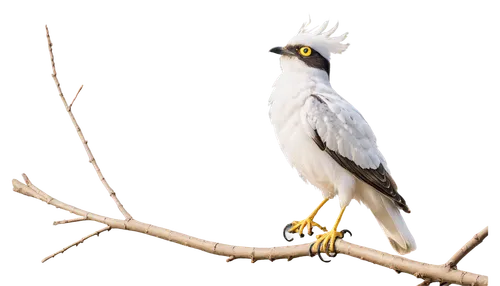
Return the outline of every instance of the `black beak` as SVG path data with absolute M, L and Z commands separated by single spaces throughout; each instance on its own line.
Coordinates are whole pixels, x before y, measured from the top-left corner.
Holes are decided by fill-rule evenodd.
M 274 47 L 268 52 L 270 52 L 282 55 L 294 56 L 296 55 L 292 52 L 291 52 L 285 48 L 281 47 Z

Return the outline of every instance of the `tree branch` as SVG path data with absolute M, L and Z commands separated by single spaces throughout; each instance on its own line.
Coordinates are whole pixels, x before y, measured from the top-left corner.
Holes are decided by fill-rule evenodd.
M 488 227 L 486 227 L 478 233 L 474 235 L 472 239 L 467 242 L 462 248 L 453 255 L 447 263 L 442 266 L 450 270 L 457 269 L 457 265 L 464 257 L 484 240 L 488 235 Z M 434 281 L 427 279 L 417 286 L 426 286 L 430 285 Z M 446 286 L 451 285 L 447 281 L 440 284 L 442 286 Z
M 228 261 L 240 258 L 247 258 L 254 262 L 260 260 L 292 259 L 309 255 L 309 244 L 267 248 L 263 248 L 236 246 L 208 241 L 135 220 L 123 220 L 111 218 L 89 212 L 64 203 L 48 195 L 33 185 L 28 186 L 15 179 L 12 182 L 16 192 L 42 200 L 49 204 L 82 217 L 86 217 L 90 220 L 105 224 L 109 227 L 138 232 L 149 235 L 214 254 L 228 257 Z M 410 274 L 420 278 L 446 282 L 462 285 L 472 285 L 481 286 L 488 285 L 488 277 L 481 275 L 454 269 L 449 269 L 441 265 L 433 265 L 412 260 L 343 241 L 339 239 L 335 244 L 335 248 L 338 253 L 347 255 L 392 269 Z
M 88 218 L 84 217 L 78 217 L 80 218 L 68 219 L 69 220 L 54 221 L 53 224 L 54 225 L 64 224 L 76 222 L 88 220 Z
M 70 117 L 79 136 L 89 158 L 89 161 L 94 167 L 100 180 L 121 212 L 127 220 L 133 219 L 131 215 L 127 212 L 117 197 L 116 193 L 114 191 L 107 182 L 104 177 L 101 171 L 96 162 L 95 158 L 92 153 L 88 145 L 88 142 L 85 138 L 72 112 L 70 107 L 69 107 L 61 89 L 57 76 L 52 48 L 53 45 L 50 38 L 49 31 L 47 26 L 45 26 L 48 45 L 51 61 L 52 68 L 53 72 L 52 75 L 62 101 L 64 105 L 65 109 Z M 75 98 L 75 100 L 83 86 L 81 86 Z
M 471 251 L 483 241 L 488 235 L 488 227 L 486 227 L 478 233 L 474 235 L 472 239 L 467 242 L 460 250 L 455 253 L 445 265 L 445 267 L 447 267 L 451 269 L 456 269 L 457 264 Z
M 64 253 L 65 251 L 74 246 L 76 247 L 77 246 L 82 243 L 87 239 L 93 236 L 99 236 L 100 233 L 111 230 L 111 227 L 109 226 L 106 227 L 101 229 L 87 236 L 72 244 L 53 254 L 48 256 L 41 261 L 43 263 L 49 259 L 55 257 L 56 255 Z

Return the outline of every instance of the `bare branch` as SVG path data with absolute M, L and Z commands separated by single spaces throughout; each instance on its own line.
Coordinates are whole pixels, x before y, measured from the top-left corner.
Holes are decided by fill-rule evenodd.
M 114 228 L 143 233 L 149 235 L 214 254 L 228 257 L 228 261 L 239 258 L 246 258 L 252 261 L 263 260 L 291 259 L 305 256 L 309 256 L 309 244 L 267 248 L 246 247 L 230 245 L 208 241 L 135 220 L 119 220 L 92 213 L 86 211 L 64 203 L 51 197 L 42 191 L 38 192 L 30 187 L 14 179 L 13 181 L 14 191 L 46 201 L 40 197 L 48 198 L 48 203 L 56 207 L 80 216 L 86 217 L 90 220 L 102 223 Z M 393 255 L 350 243 L 342 240 L 337 240 L 335 246 L 338 253 L 347 255 L 392 269 L 410 274 L 423 279 L 429 279 L 433 281 L 442 281 L 462 285 L 470 285 L 483 286 L 488 285 L 488 277 L 464 271 L 447 268 L 441 265 L 434 265 L 411 260 L 401 256 Z
M 70 105 L 69 104 L 68 110 L 71 111 L 71 108 L 73 104 L 78 96 L 83 87 L 83 84 L 79 89 L 73 100 Z
M 87 239 L 93 236 L 99 236 L 100 233 L 111 230 L 111 227 L 109 226 L 106 227 L 101 229 L 87 236 L 72 244 L 53 254 L 48 256 L 41 261 L 43 263 L 49 259 L 55 257 L 56 255 L 64 253 L 65 251 L 74 246 L 76 247 L 77 246 L 82 243 Z
M 478 233 L 474 235 L 472 239 L 467 242 L 460 250 L 455 253 L 445 265 L 445 267 L 449 267 L 451 269 L 456 269 L 457 264 L 471 251 L 483 241 L 488 235 L 488 227 L 486 227 Z
M 52 75 L 62 101 L 63 101 L 64 106 L 70 117 L 85 149 L 89 158 L 89 161 L 94 167 L 100 180 L 116 204 L 118 208 L 127 220 L 132 220 L 132 216 L 127 212 L 117 197 L 117 196 L 113 189 L 109 186 L 96 162 L 96 161 L 88 145 L 88 142 L 83 135 L 81 129 L 77 123 L 75 118 L 71 110 L 69 107 L 61 89 L 57 76 L 52 48 L 53 45 L 50 38 L 48 27 L 46 26 L 47 37 L 48 45 L 53 73 Z
M 54 221 L 53 224 L 54 225 L 64 224 L 76 222 L 88 220 L 88 218 L 84 217 L 81 217 L 77 218 L 71 219 L 59 221 Z
M 472 239 L 467 242 L 462 248 L 453 255 L 447 263 L 442 266 L 449 270 L 453 270 L 457 269 L 458 262 L 462 260 L 465 256 L 477 246 L 488 236 L 488 227 L 486 227 L 478 233 L 474 235 Z M 436 280 L 426 279 L 417 286 L 427 286 L 436 281 Z M 439 286 L 447 286 L 451 284 L 447 282 L 442 282 Z

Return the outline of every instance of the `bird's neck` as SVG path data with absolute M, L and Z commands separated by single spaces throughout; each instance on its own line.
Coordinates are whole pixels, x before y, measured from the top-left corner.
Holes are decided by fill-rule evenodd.
M 281 74 L 286 77 L 291 77 L 296 78 L 300 80 L 313 80 L 317 82 L 329 82 L 330 78 L 329 80 L 328 74 L 324 71 L 314 68 L 308 68 L 307 70 L 299 71 L 288 71 L 290 72 L 285 71 Z
M 283 74 L 292 73 L 296 73 L 302 75 L 306 78 L 320 80 L 329 82 L 329 67 L 325 70 L 312 67 L 308 66 L 302 61 L 296 58 L 281 57 L 281 66 Z

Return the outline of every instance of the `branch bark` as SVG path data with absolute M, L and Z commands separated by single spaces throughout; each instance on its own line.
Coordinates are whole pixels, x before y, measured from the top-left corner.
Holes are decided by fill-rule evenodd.
M 87 218 L 83 217 L 78 217 L 80 218 L 68 219 L 69 220 L 54 221 L 53 225 L 65 224 L 70 223 L 82 221 L 88 220 Z
M 472 239 L 468 241 L 465 245 L 452 256 L 448 262 L 442 266 L 449 270 L 457 269 L 457 265 L 464 257 L 484 240 L 488 235 L 488 227 L 486 227 L 478 233 L 474 235 Z M 437 281 L 433 281 L 430 279 L 425 279 L 422 283 L 417 286 L 427 286 L 434 282 L 439 282 Z M 442 282 L 439 286 L 448 286 L 451 284 L 447 282 Z
M 76 247 L 77 246 L 82 243 L 87 239 L 93 236 L 99 236 L 100 233 L 111 230 L 111 227 L 109 226 L 106 227 L 101 229 L 87 236 L 72 244 L 53 254 L 49 256 L 48 256 L 41 261 L 43 263 L 49 259 L 55 257 L 56 255 L 64 253 L 65 251 L 74 246 Z
M 12 182 L 16 192 L 42 200 L 49 204 L 77 215 L 104 224 L 109 227 L 142 233 L 214 254 L 228 257 L 228 261 L 240 258 L 246 258 L 252 261 L 285 259 L 289 260 L 300 257 L 309 256 L 309 244 L 266 248 L 236 246 L 208 241 L 160 227 L 134 220 L 122 220 L 107 217 L 86 211 L 67 204 L 53 198 L 36 187 L 30 182 L 30 186 L 24 184 L 15 179 Z M 452 283 L 462 285 L 472 285 L 481 286 L 488 285 L 488 277 L 460 270 L 449 269 L 441 265 L 434 265 L 420 262 L 357 245 L 341 240 L 337 240 L 335 246 L 338 253 L 347 255 L 395 270 L 413 275 L 419 278 Z
M 131 220 L 132 216 L 127 212 L 122 204 L 119 200 L 116 194 L 105 179 L 88 145 L 88 142 L 85 138 L 71 110 L 71 106 L 68 106 L 67 102 L 64 96 L 58 80 L 55 66 L 54 57 L 52 50 L 53 45 L 51 41 L 49 31 L 47 26 L 45 26 L 46 30 L 46 34 L 51 61 L 52 69 L 53 72 L 52 75 L 57 88 L 61 99 L 64 105 L 65 109 L 70 117 L 77 132 L 79 136 L 89 158 L 89 161 L 94 167 L 100 180 L 117 206 L 120 211 L 127 220 Z M 77 97 L 79 93 L 83 86 L 82 84 L 75 98 Z M 72 106 L 74 100 L 71 104 Z
M 473 238 L 466 243 L 460 250 L 455 253 L 445 265 L 445 267 L 447 267 L 451 269 L 456 269 L 457 264 L 471 251 L 483 241 L 488 235 L 488 226 L 481 231 L 473 236 Z

